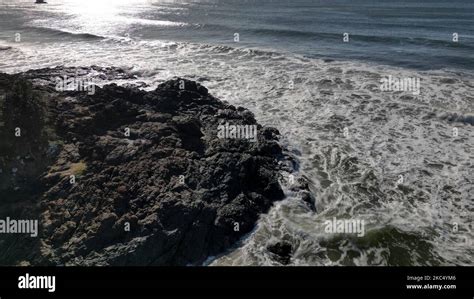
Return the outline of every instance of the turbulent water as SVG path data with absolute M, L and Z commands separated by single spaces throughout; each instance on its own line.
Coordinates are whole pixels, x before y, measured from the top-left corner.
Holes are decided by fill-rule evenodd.
M 217 97 L 253 111 L 260 123 L 278 128 L 282 135 L 281 141 L 298 161 L 296 177 L 306 177 L 316 200 L 316 209 L 312 210 L 292 193 L 288 173 L 282 173 L 281 183 L 287 188 L 287 199 L 276 204 L 267 214 L 262 216 L 255 230 L 230 252 L 210 260 L 210 265 L 278 265 L 277 261 L 267 246 L 283 240 L 294 246 L 290 265 L 473 265 L 473 157 L 472 146 L 474 139 L 474 3 L 470 1 L 388 1 L 348 0 L 322 1 L 236 1 L 125 1 L 51 0 L 45 5 L 35 5 L 28 1 L 0 0 L 0 71 L 12 73 L 29 69 L 62 65 L 72 66 L 107 65 L 122 67 L 135 74 L 151 88 L 171 77 L 180 76 L 201 82 Z M 365 236 L 326 233 L 324 222 L 333 218 L 365 220 Z M 420 78 L 420 92 L 404 91 L 381 91 L 381 79 L 389 78 Z M 343 43 L 343 33 L 349 33 L 349 43 Z M 452 42 L 453 33 L 458 33 L 459 43 Z

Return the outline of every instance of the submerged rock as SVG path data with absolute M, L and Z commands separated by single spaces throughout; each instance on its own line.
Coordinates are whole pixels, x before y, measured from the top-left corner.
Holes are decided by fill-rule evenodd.
M 0 75 L 0 91 L 10 97 L 16 92 L 11 90 L 10 80 L 25 82 L 41 78 L 45 83 L 33 85 L 26 83 L 39 96 L 34 104 L 41 112 L 40 119 L 28 124 L 32 129 L 25 138 L 10 138 L 4 148 L 10 149 L 22 145 L 35 159 L 34 173 L 22 168 L 2 188 L 9 191 L 19 184 L 40 186 L 34 190 L 35 209 L 40 219 L 40 238 L 35 253 L 21 258 L 32 259 L 31 264 L 78 265 L 188 265 L 201 264 L 209 256 L 222 253 L 253 228 L 260 214 L 266 212 L 274 202 L 285 197 L 278 181 L 278 161 L 282 156 L 282 150 L 277 142 L 278 130 L 259 126 L 251 112 L 224 103 L 210 95 L 206 88 L 195 82 L 179 78 L 162 83 L 154 91 L 146 92 L 134 87 L 121 87 L 114 84 L 96 87 L 94 94 L 75 91 L 57 92 L 54 88 L 54 77 L 66 73 L 75 73 L 76 69 L 56 68 L 28 72 L 22 76 Z M 255 142 L 250 138 L 218 137 L 218 128 L 225 123 L 241 128 L 256 126 Z M 94 66 L 93 71 L 110 78 L 114 73 L 124 77 L 124 72 L 114 68 L 100 69 Z M 9 155 L 2 165 L 13 165 Z M 7 126 L 15 127 L 15 120 Z
M 276 261 L 277 261 L 283 265 L 288 265 L 291 260 L 292 255 L 293 251 L 293 248 L 291 244 L 285 241 L 281 241 L 267 246 L 267 250 L 272 253 Z

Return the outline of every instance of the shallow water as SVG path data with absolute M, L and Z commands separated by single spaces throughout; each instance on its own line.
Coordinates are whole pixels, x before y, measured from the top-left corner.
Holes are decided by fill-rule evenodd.
M 293 4 L 283 1 L 249 1 L 240 4 L 235 1 L 103 1 L 52 1 L 47 5 L 36 6 L 28 2 L 4 0 L 0 2 L 0 41 L 1 51 L 0 70 L 12 73 L 29 69 L 59 65 L 76 66 L 98 65 L 122 67 L 134 73 L 151 88 L 174 75 L 200 81 L 217 97 L 253 111 L 260 123 L 278 128 L 282 134 L 281 142 L 299 162 L 295 177 L 306 177 L 316 200 L 315 212 L 291 193 L 287 173 L 282 173 L 282 183 L 287 189 L 287 199 L 276 204 L 259 222 L 257 228 L 234 249 L 212 261 L 211 265 L 274 265 L 278 263 L 266 246 L 285 239 L 293 246 L 292 265 L 472 265 L 474 259 L 472 222 L 473 214 L 473 161 L 474 119 L 473 29 L 473 9 L 471 1 L 453 1 L 448 8 L 439 1 L 428 1 L 423 5 L 410 1 L 394 1 L 382 4 L 374 1 L 362 1 L 349 7 L 347 1 L 297 1 Z M 364 237 L 347 234 L 326 234 L 324 222 L 334 218 L 364 220 L 366 224 Z M 410 91 L 381 91 L 381 79 L 388 77 L 421 79 L 419 96 Z M 360 36 L 368 36 L 347 44 L 336 42 L 345 28 L 350 28 Z M 457 46 L 450 45 L 451 31 L 459 29 L 463 43 Z M 234 32 L 240 32 L 240 43 L 233 42 Z M 17 32 L 21 32 L 21 42 L 13 41 Z

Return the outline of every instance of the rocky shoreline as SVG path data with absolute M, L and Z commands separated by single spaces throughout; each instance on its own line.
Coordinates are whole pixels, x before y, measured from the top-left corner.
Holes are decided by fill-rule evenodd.
M 159 265 L 200 265 L 210 256 L 218 255 L 231 247 L 254 228 L 260 214 L 266 212 L 275 201 L 283 199 L 285 195 L 279 182 L 279 171 L 288 160 L 278 142 L 278 130 L 258 124 L 250 111 L 223 102 L 209 94 L 206 88 L 195 82 L 178 78 L 160 84 L 154 91 L 146 92 L 133 85 L 122 87 L 115 84 L 94 87 L 93 93 L 82 90 L 58 91 L 56 79 L 62 76 L 74 77 L 79 73 L 103 80 L 134 79 L 133 75 L 116 68 L 58 68 L 35 70 L 15 75 L 0 74 L 0 93 L 3 97 L 3 126 L 1 131 L 0 192 L 6 196 L 0 206 L 0 216 L 39 218 L 40 230 L 38 238 L 9 237 L 0 244 L 0 248 L 14 247 L 14 253 L 0 255 L 0 264 L 53 265 L 131 265 L 136 266 Z M 218 127 L 225 123 L 240 127 L 253 126 L 257 127 L 255 140 L 218 136 Z

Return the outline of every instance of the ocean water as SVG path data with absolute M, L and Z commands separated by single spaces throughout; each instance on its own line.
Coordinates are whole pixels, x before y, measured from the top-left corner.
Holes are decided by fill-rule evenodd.
M 281 184 L 286 187 L 287 198 L 277 204 L 260 219 L 255 230 L 230 251 L 209 261 L 210 265 L 279 265 L 274 255 L 267 249 L 268 245 L 283 241 L 292 245 L 291 265 L 473 265 L 473 204 L 474 78 L 474 2 L 468 0 L 440 1 L 298 0 L 294 1 L 278 0 L 151 1 L 141 0 L 48 0 L 49 4 L 38 5 L 22 0 L 0 0 L 0 71 L 11 73 L 56 65 L 79 66 L 97 65 L 122 67 L 135 74 L 152 89 L 165 80 L 177 76 L 200 81 L 217 97 L 253 111 L 260 123 L 276 127 L 282 133 L 281 142 L 298 161 L 294 176 L 307 179 L 316 202 L 316 210 L 311 209 L 292 192 L 288 173 L 281 173 Z M 361 237 L 351 234 L 329 234 L 325 232 L 325 221 L 335 218 L 365 220 L 365 235 Z M 382 90 L 380 81 L 387 78 L 415 79 L 420 81 L 419 92 Z M 343 33 L 349 33 L 349 42 L 344 42 Z M 454 32 L 459 42 L 452 41 Z
M 354 1 L 344 0 L 226 0 L 186 1 L 104 0 L 100 1 L 82 0 L 49 1 L 49 5 L 34 5 L 31 0 L 1 0 L 2 19 L 1 24 L 3 41 L 18 31 L 25 34 L 25 40 L 43 42 L 63 42 L 67 37 L 65 32 L 75 33 L 70 39 L 114 36 L 119 37 L 129 36 L 134 39 L 149 41 L 164 40 L 256 48 L 286 51 L 314 58 L 327 57 L 339 59 L 356 59 L 373 61 L 400 66 L 427 69 L 452 67 L 474 69 L 474 3 L 469 0 L 446 1 L 442 0 L 415 1 L 359 0 Z M 452 43 L 452 33 L 458 33 L 460 42 Z M 349 33 L 349 43 L 343 43 L 343 33 Z M 234 41 L 234 33 L 240 34 L 238 46 Z M 89 34 L 76 36 L 80 33 Z

